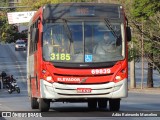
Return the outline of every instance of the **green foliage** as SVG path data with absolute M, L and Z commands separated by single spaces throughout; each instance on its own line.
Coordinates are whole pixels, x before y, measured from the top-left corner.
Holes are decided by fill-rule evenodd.
M 144 39 L 144 52 L 146 56 L 146 57 L 152 55 L 154 56 L 152 57 L 150 57 L 153 63 L 155 63 L 158 69 L 160 69 L 159 67 L 160 63 L 159 59 L 160 57 L 160 49 L 159 51 L 160 45 L 160 10 L 160 1 L 158 0 L 134 0 L 132 5 L 131 14 L 132 21 L 134 21 L 136 25 L 137 24 L 139 31 L 137 33 L 136 31 L 136 36 L 141 36 L 143 33 Z M 142 37 L 137 37 L 137 41 L 139 38 L 142 39 L 140 38 Z M 143 24 L 143 28 L 142 30 L 142 26 Z M 155 61 L 156 59 L 156 63 Z M 157 61 L 158 59 L 158 63 Z
M 8 24 L 7 12 L 11 12 L 14 10 L 8 9 L 1 9 L 0 12 L 0 41 L 7 42 L 13 42 L 20 37 L 21 37 L 17 31 L 14 27 L 14 25 L 12 25 Z M 8 0 L 1 0 L 0 2 L 0 6 L 3 7 L 8 7 Z
M 8 21 L 8 20 L 6 15 L 2 17 L 1 15 L 1 22 L 3 23 L 0 27 L 0 32 L 1 34 L 0 35 L 1 41 L 5 41 L 4 42 L 11 37 L 11 36 L 14 31 L 12 26 L 14 25 L 10 25 L 9 26 Z
M 0 5 L 1 7 L 8 6 L 8 0 L 0 0 Z
M 140 60 L 141 55 L 139 51 L 140 51 L 138 46 L 134 45 L 137 44 L 137 39 L 134 37 L 132 37 L 132 41 L 131 41 L 129 45 L 128 43 L 128 60 L 129 62 L 133 60 L 136 60 L 134 61 L 139 62 Z M 131 45 L 132 43 L 134 47 L 131 47 Z
M 96 0 L 21 0 L 21 4 L 18 5 L 23 6 L 30 6 L 27 8 L 19 8 L 18 11 L 34 10 L 36 10 L 42 6 L 44 6 L 46 4 L 51 4 L 62 3 L 66 2 L 64 3 L 73 2 L 91 2 Z
M 140 59 L 140 57 L 139 50 L 135 48 L 131 48 L 131 46 L 128 51 L 128 60 L 129 62 L 133 60 L 133 59 L 138 62 Z
M 132 11 L 132 15 L 137 18 L 139 17 L 143 17 L 144 19 L 148 19 L 149 17 L 154 15 L 160 8 L 160 1 L 158 0 L 134 0 Z

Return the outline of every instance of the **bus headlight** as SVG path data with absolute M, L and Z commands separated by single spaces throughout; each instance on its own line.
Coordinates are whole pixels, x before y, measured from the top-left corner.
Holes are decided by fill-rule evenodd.
M 122 77 L 120 76 L 116 76 L 115 79 L 118 80 L 122 80 Z
M 52 80 L 52 76 L 47 76 L 46 79 L 47 81 L 51 81 Z
M 44 79 L 48 82 L 53 83 L 54 81 L 52 77 L 53 76 L 44 76 Z

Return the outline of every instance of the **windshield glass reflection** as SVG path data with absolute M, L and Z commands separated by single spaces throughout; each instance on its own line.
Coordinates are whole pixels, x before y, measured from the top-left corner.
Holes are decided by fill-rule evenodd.
M 121 28 L 121 24 L 119 23 L 111 23 L 112 30 L 105 25 L 107 24 L 103 21 L 91 22 L 92 21 L 88 22 L 67 22 L 67 24 L 61 23 L 47 23 L 44 25 L 43 40 L 43 56 L 44 60 L 48 61 L 59 62 L 81 63 L 88 62 L 102 62 L 115 61 L 120 60 L 124 58 L 124 56 L 122 56 L 122 47 Z M 113 29 L 116 34 L 116 37 L 113 33 Z M 66 24 L 68 28 L 66 30 Z

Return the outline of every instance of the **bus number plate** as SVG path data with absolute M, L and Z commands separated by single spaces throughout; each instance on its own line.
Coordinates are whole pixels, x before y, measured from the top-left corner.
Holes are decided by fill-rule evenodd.
M 91 93 L 92 89 L 90 88 L 77 88 L 77 93 Z

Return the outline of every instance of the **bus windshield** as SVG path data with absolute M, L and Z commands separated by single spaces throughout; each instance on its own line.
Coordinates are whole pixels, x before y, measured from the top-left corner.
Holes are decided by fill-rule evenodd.
M 80 63 L 84 63 L 89 62 L 93 63 L 104 62 L 116 61 L 124 59 L 123 51 L 124 51 L 122 35 L 122 23 L 110 23 L 112 29 L 106 25 L 105 21 L 67 21 L 63 22 L 47 23 L 44 24 L 43 33 L 43 57 L 45 61 L 58 62 Z M 113 29 L 116 34 L 116 37 L 113 33 Z

